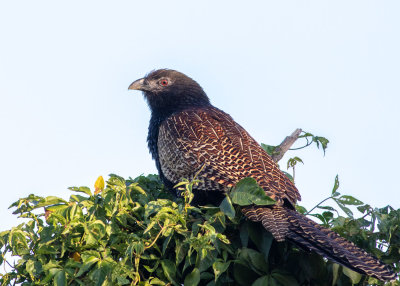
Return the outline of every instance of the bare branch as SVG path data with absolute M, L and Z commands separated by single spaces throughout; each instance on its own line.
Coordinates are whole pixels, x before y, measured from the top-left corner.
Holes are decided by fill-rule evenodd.
M 302 130 L 298 128 L 289 136 L 286 137 L 279 146 L 276 147 L 273 153 L 272 158 L 275 162 L 278 162 L 290 148 L 298 138 L 302 131 Z

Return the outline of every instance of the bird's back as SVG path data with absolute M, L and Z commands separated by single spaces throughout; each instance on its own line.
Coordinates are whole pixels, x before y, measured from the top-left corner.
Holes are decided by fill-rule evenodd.
M 205 191 L 220 191 L 225 192 L 227 188 L 233 187 L 238 181 L 246 177 L 253 177 L 267 194 L 282 204 L 287 200 L 293 207 L 300 198 L 299 192 L 291 181 L 279 169 L 277 165 L 271 158 L 249 134 L 226 113 L 214 107 L 206 107 L 189 109 L 173 114 L 160 125 L 157 144 L 159 160 L 163 175 L 172 182 L 178 182 L 183 178 L 192 179 L 198 171 L 199 179 L 203 180 L 196 188 Z

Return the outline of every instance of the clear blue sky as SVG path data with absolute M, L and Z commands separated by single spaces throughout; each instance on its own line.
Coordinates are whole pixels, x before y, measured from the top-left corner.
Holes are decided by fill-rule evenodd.
M 129 84 L 152 69 L 165 67 L 179 70 L 191 76 L 201 84 L 215 105 L 229 113 L 260 142 L 276 144 L 298 127 L 331 140 L 326 156 L 314 148 L 299 154 L 306 164 L 297 168 L 297 185 L 303 197 L 303 205 L 311 207 L 329 194 L 336 174 L 340 176 L 342 193 L 351 194 L 375 206 L 390 204 L 400 208 L 398 179 L 399 175 L 400 75 L 399 1 L 251 1 L 246 4 L 242 1 L 26 1 L 1 1 L 0 6 L 0 176 L 1 190 L 0 211 L 0 230 L 16 225 L 16 219 L 7 208 L 12 202 L 31 193 L 69 198 L 68 186 L 85 185 L 92 187 L 97 176 L 115 173 L 126 177 L 157 172 L 146 146 L 147 127 L 150 113 L 140 93 L 126 90 Z

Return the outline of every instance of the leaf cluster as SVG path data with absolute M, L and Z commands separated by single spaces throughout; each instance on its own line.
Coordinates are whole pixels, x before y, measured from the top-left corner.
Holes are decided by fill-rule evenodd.
M 228 197 L 225 206 L 196 208 L 190 205 L 193 182 L 184 182 L 178 185 L 183 195 L 182 199 L 174 200 L 164 188 L 158 177 L 153 175 L 126 180 L 116 175 L 111 175 L 105 187 L 101 177 L 96 181 L 94 194 L 88 187 L 73 187 L 69 189 L 74 192 L 67 201 L 53 196 L 43 197 L 32 195 L 17 201 L 10 206 L 17 209 L 13 213 L 29 220 L 0 234 L 0 262 L 8 265 L 11 270 L 1 276 L 0 281 L 3 285 L 17 284 L 26 285 L 141 285 L 196 285 L 205 281 L 210 285 L 218 285 L 234 281 L 228 268 L 235 263 L 236 250 L 227 236 L 235 232 L 233 226 L 237 226 L 240 219 Z M 248 198 L 243 197 L 245 180 L 232 194 L 232 200 L 241 204 L 251 203 L 268 204 L 273 203 L 257 185 L 253 179 L 249 179 Z M 5 259 L 9 253 L 18 258 L 13 265 Z M 230 221 L 224 211 L 230 216 Z
M 306 252 L 288 243 L 277 243 L 261 225 L 244 220 L 237 206 L 253 204 L 266 205 L 274 203 L 250 177 L 240 181 L 218 208 L 214 206 L 195 207 L 190 205 L 192 187 L 196 182 L 186 181 L 178 185 L 183 195 L 180 199 L 172 199 L 156 175 L 127 180 L 112 174 L 104 188 L 104 182 L 95 182 L 96 195 L 88 187 L 74 187 L 69 189 L 74 192 L 67 201 L 56 197 L 42 197 L 31 195 L 14 203 L 11 207 L 16 208 L 14 212 L 28 221 L 0 234 L 1 264 L 8 264 L 9 270 L 0 277 L 2 285 L 20 284 L 25 285 L 242 285 L 348 285 L 384 284 L 374 279 L 365 277 L 328 261 L 315 254 Z M 337 192 L 338 184 L 337 178 L 331 196 L 345 211 L 348 205 L 357 205 L 359 210 L 366 215 L 356 220 L 347 210 L 342 217 L 330 206 L 317 205 L 315 209 L 323 213 L 309 213 L 322 221 L 323 225 L 330 227 L 399 270 L 400 251 L 400 211 L 391 208 L 375 209 L 350 196 L 342 196 Z M 13 264 L 5 259 L 10 254 L 18 258 Z M 298 210 L 307 213 L 303 207 Z

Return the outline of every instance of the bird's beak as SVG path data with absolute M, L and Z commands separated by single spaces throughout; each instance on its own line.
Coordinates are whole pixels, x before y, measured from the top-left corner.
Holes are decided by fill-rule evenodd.
M 144 78 L 140 78 L 142 79 L 139 79 L 133 82 L 128 88 L 128 90 L 137 90 L 146 91 L 148 89 L 148 85 L 145 83 Z

